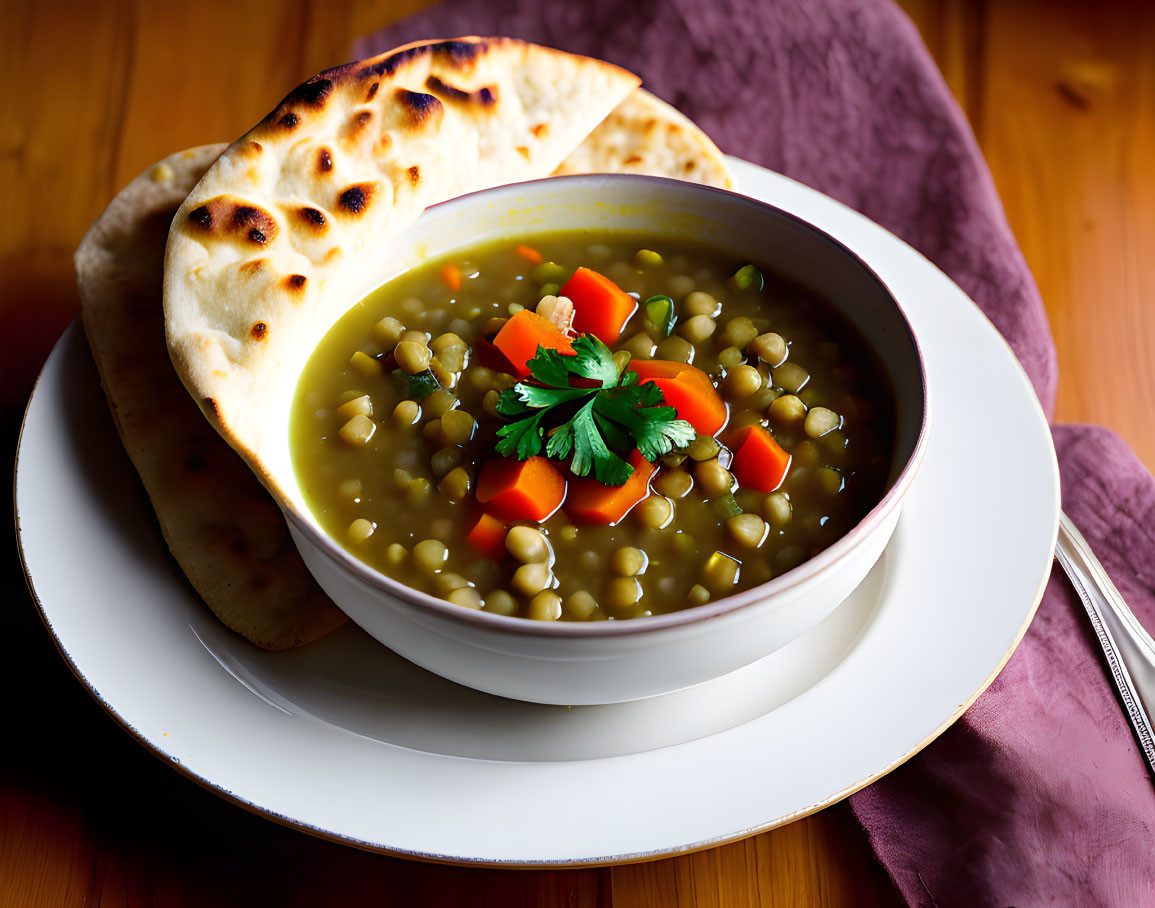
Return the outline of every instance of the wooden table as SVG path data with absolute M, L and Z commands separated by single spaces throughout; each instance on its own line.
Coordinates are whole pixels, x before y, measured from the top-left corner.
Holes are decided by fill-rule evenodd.
M 740 843 L 680 858 L 639 865 L 576 871 L 499 871 L 440 867 L 363 853 L 310 838 L 231 807 L 162 765 L 116 727 L 73 679 L 32 609 L 12 547 L 6 546 L 0 615 L 0 679 L 7 694 L 7 746 L 0 750 L 0 903 L 26 906 L 262 904 L 389 904 L 631 906 L 752 905 L 891 905 L 897 899 L 845 805 Z M 4 451 L 11 455 L 30 384 L 53 342 L 78 311 L 70 256 L 86 226 L 133 174 L 174 149 L 234 137 L 258 119 L 282 92 L 316 70 L 346 60 L 351 40 L 426 4 L 429 0 L 299 0 L 281 5 L 219 0 L 173 5 L 130 0 L 98 4 L 1 1 L 0 6 L 0 177 L 6 215 L 0 219 L 0 350 Z M 1155 332 L 1155 255 L 1155 43 L 1155 10 L 1145 4 L 1034 1 L 904 0 L 976 130 L 1021 244 L 1040 284 L 1058 344 L 1061 370 L 1058 418 L 1105 423 L 1124 435 L 1149 467 L 1155 464 L 1155 360 L 1148 347 Z

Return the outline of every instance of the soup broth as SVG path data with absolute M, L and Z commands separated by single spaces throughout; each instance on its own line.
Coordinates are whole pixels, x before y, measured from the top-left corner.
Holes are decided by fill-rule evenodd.
M 746 590 L 790 570 L 839 539 L 882 498 L 893 453 L 893 395 L 865 342 L 826 304 L 810 292 L 720 249 L 646 233 L 565 232 L 482 244 L 409 270 L 356 305 L 319 344 L 299 382 L 291 424 L 295 468 L 307 502 L 326 531 L 359 559 L 404 584 L 465 607 L 539 620 L 624 620 L 683 609 Z M 591 333 L 604 340 L 624 391 L 595 389 L 576 371 L 561 392 L 530 370 L 538 341 L 557 345 L 556 364 L 595 346 Z M 633 410 L 622 426 L 644 417 L 678 437 L 665 454 L 644 457 L 645 442 L 602 417 L 601 403 L 648 383 L 663 388 L 657 404 L 675 411 Z M 634 470 L 621 486 L 580 475 L 575 457 L 549 456 L 550 440 L 572 430 L 577 453 L 585 433 Z M 526 386 L 567 398 L 539 419 L 541 450 L 526 459 L 498 447 L 536 413 L 517 397 Z M 568 422 L 588 400 L 590 419 Z M 632 307 L 618 333 L 616 321 Z

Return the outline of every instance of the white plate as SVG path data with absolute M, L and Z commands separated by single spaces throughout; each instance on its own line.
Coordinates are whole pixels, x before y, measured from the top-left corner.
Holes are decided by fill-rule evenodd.
M 16 507 L 23 558 L 37 601 L 62 653 L 99 701 L 144 744 L 206 786 L 250 809 L 317 834 L 392 853 L 456 862 L 523 865 L 619 862 L 700 849 L 782 824 L 839 800 L 902 762 L 944 730 L 984 689 L 1023 636 L 1049 574 L 1059 508 L 1057 467 L 1047 425 L 1026 377 L 1003 340 L 957 286 L 904 243 L 852 211 L 800 184 L 740 161 L 732 161 L 744 191 L 816 223 L 861 255 L 904 301 L 925 353 L 935 419 L 926 459 L 885 557 L 851 599 L 812 632 L 754 666 L 699 688 L 640 703 L 567 709 L 507 701 L 465 689 L 411 666 L 351 627 L 298 652 L 263 654 L 217 626 L 171 562 L 115 433 L 81 331 L 74 325 L 44 367 L 25 418 L 16 471 Z

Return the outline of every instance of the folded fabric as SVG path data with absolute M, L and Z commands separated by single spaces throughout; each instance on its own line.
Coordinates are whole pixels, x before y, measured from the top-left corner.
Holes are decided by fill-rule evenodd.
M 691 0 L 446 0 L 357 43 L 355 54 L 364 57 L 415 39 L 473 34 L 503 34 L 609 60 L 642 76 L 646 88 L 687 113 L 725 152 L 776 170 L 841 200 L 912 244 L 960 284 L 1002 332 L 1025 367 L 1049 415 L 1058 378 L 1054 349 L 1039 294 L 1008 226 L 990 176 L 968 126 L 911 23 L 889 0 L 716 0 L 707 4 Z
M 1108 681 L 1089 622 L 1071 586 L 1056 567 L 1028 634 L 995 681 L 963 717 L 920 755 L 852 798 L 853 808 L 869 834 L 876 852 L 909 903 L 935 905 L 1147 905 L 1155 903 L 1155 787 Z M 1053 429 L 1060 465 L 1064 509 L 1087 539 L 1131 607 L 1149 628 L 1155 611 L 1155 482 L 1118 436 L 1102 428 L 1068 425 Z
M 696 120 L 725 151 L 787 174 L 848 204 L 908 241 L 961 285 L 1003 334 L 1024 366 L 1047 413 L 1053 408 L 1057 374 L 1054 348 L 1037 288 L 1015 243 L 974 138 L 910 21 L 888 0 L 721 0 L 706 5 L 693 0 L 448 0 L 362 41 L 355 50 L 362 57 L 417 38 L 502 33 L 617 62 L 644 77 L 646 87 Z M 1155 790 L 1120 712 L 1080 605 L 1063 578 L 1055 575 L 1023 643 L 994 684 L 944 736 L 902 767 L 850 799 L 877 854 L 908 903 L 929 905 L 1144 904 L 1155 902 Z M 1142 621 L 1155 627 L 1155 482 L 1119 439 L 1102 429 L 1063 426 L 1055 431 L 1064 488 L 1064 507 L 1091 543 Z

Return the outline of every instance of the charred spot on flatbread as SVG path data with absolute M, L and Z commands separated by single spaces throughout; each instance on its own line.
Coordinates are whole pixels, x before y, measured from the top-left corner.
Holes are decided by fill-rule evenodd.
M 323 230 L 327 225 L 327 220 L 323 212 L 317 208 L 310 206 L 304 206 L 297 210 L 301 220 L 311 227 L 317 230 Z
M 476 104 L 482 107 L 489 107 L 497 102 L 497 89 L 493 86 L 483 86 L 473 91 L 468 91 L 449 84 L 435 75 L 430 75 L 425 84 L 428 90 L 437 96 L 453 102 L 467 104 Z
M 277 222 L 271 214 L 259 206 L 228 196 L 220 196 L 209 200 L 189 213 L 188 222 L 199 230 L 233 241 L 246 241 L 251 244 L 265 245 L 277 236 L 278 228 Z
M 281 650 L 317 640 L 344 622 L 344 616 L 322 593 L 300 559 L 277 506 L 248 467 L 215 431 L 175 374 L 165 345 L 161 292 L 166 237 L 179 204 L 225 147 L 221 144 L 180 152 L 135 179 L 117 196 L 89 230 L 76 253 L 83 322 L 119 434 L 154 507 L 161 530 L 174 558 L 214 614 L 226 625 L 262 649 Z M 258 228 L 262 220 L 228 200 L 190 210 L 189 227 L 199 235 L 216 227 L 228 231 Z M 249 337 L 263 346 L 274 341 L 266 318 L 248 324 Z M 248 280 L 271 269 L 264 253 L 237 270 Z M 217 403 L 211 396 L 201 403 L 212 420 L 221 418 Z
M 338 199 L 338 204 L 341 209 L 352 214 L 361 214 L 369 205 L 380 189 L 380 183 L 364 183 L 357 185 L 351 186 L 342 192 Z
M 419 128 L 436 124 L 444 110 L 443 104 L 436 96 L 422 92 L 411 91 L 400 87 L 396 92 L 396 97 L 406 112 L 409 125 L 415 128 Z
M 640 81 L 635 76 L 611 64 L 509 39 L 468 38 L 415 43 L 372 59 L 329 70 L 297 87 L 253 130 L 229 147 L 186 198 L 169 234 L 164 283 L 165 332 L 172 361 L 183 383 L 196 399 L 216 401 L 207 418 L 271 489 L 290 488 L 262 466 L 283 461 L 260 451 L 275 435 L 263 432 L 273 410 L 265 404 L 276 374 L 291 374 L 308 338 L 319 338 L 356 300 L 320 290 L 368 283 L 385 257 L 378 254 L 431 204 L 494 185 L 547 176 Z M 244 266 L 260 258 L 259 269 Z

